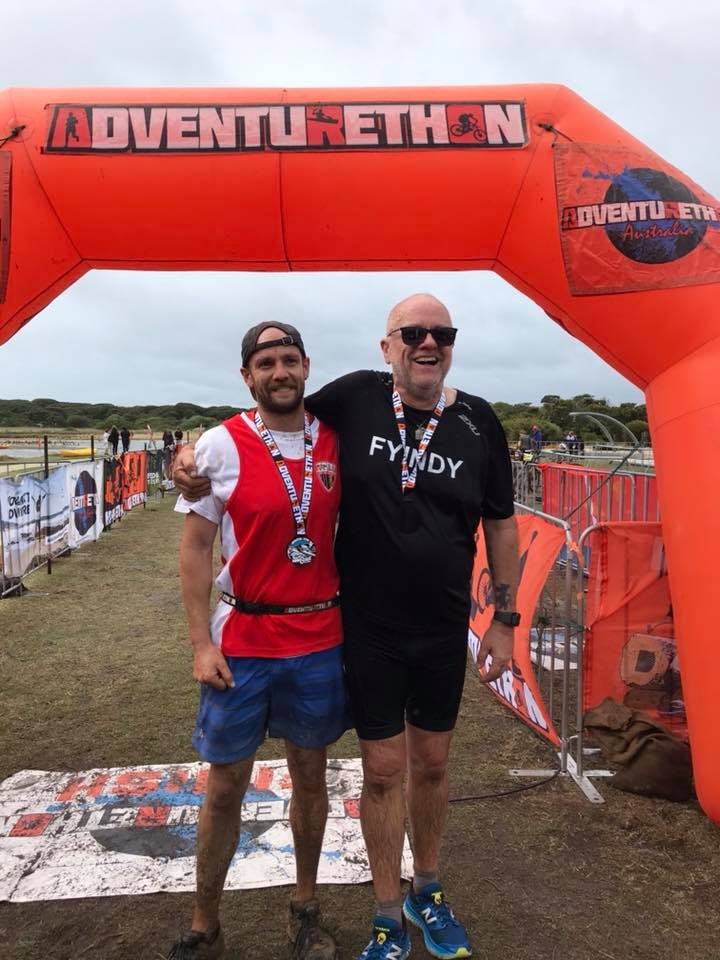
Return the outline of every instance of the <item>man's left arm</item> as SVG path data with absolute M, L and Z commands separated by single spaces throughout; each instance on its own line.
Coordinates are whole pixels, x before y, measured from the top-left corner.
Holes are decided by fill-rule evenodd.
M 513 611 L 515 602 L 518 579 L 519 565 L 518 539 L 515 518 L 511 516 L 503 519 L 484 518 L 482 522 L 489 567 L 493 584 L 494 602 L 496 611 Z M 492 663 L 486 672 L 480 674 L 482 682 L 488 682 L 497 679 L 508 666 L 512 657 L 514 629 L 493 620 L 482 640 L 478 655 L 478 667 L 483 665 L 488 655 L 492 656 Z

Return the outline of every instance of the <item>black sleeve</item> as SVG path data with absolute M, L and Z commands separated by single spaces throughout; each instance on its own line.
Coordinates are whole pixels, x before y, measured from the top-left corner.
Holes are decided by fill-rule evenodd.
M 502 426 L 491 406 L 484 399 L 473 404 L 481 428 L 487 439 L 489 463 L 482 512 L 483 517 L 491 519 L 504 519 L 514 515 L 514 496 L 512 470 L 507 439 Z
M 305 398 L 305 407 L 313 415 L 337 431 L 341 426 L 348 404 L 368 383 L 375 379 L 377 375 L 371 371 L 357 371 L 334 380 Z

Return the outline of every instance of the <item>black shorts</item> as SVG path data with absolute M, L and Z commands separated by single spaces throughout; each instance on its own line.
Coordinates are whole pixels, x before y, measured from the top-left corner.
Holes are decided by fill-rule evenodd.
M 438 635 L 396 633 L 390 628 L 369 622 L 354 615 L 343 617 L 345 665 L 354 724 L 361 739 L 374 740 L 390 738 L 403 732 L 406 722 L 425 731 L 444 732 L 454 729 L 462 695 L 467 661 L 467 626 Z

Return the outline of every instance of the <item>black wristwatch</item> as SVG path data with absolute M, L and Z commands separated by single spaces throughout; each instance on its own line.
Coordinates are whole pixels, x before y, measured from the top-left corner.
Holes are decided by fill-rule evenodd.
M 493 620 L 509 627 L 515 627 L 519 626 L 521 619 L 519 612 L 501 611 L 496 610 L 493 615 Z

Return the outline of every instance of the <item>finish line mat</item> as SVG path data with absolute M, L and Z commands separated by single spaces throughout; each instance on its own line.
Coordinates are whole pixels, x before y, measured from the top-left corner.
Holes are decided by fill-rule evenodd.
M 207 780 L 208 766 L 198 763 L 90 770 L 72 774 L 41 771 L 21 771 L 0 784 L 0 899 L 16 902 L 195 890 L 195 830 Z M 286 760 L 257 762 L 243 804 L 241 837 L 227 877 L 225 889 L 255 888 L 295 883 L 293 840 L 288 819 L 291 785 Z M 371 880 L 359 819 L 359 800 L 362 781 L 361 760 L 329 760 L 327 776 L 330 808 L 318 873 L 319 883 L 359 883 Z M 407 838 L 403 856 L 403 876 L 411 875 L 411 858 Z

